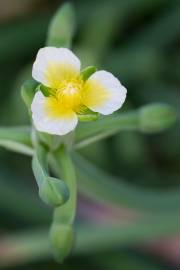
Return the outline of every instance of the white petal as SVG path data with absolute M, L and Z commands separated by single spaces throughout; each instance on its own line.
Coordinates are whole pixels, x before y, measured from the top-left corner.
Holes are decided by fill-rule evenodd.
M 44 47 L 39 50 L 35 61 L 33 65 L 32 76 L 35 80 L 49 87 L 54 87 L 53 82 L 54 81 L 59 82 L 60 79 L 62 74 L 60 73 L 65 73 L 65 71 L 69 72 L 69 68 L 75 72 L 79 73 L 81 64 L 79 59 L 76 57 L 72 51 L 66 48 L 46 47 Z M 65 70 L 64 72 L 64 68 L 65 66 Z
M 55 118 L 48 115 L 46 110 L 45 109 L 45 104 L 46 98 L 39 90 L 35 95 L 31 106 L 33 122 L 37 130 L 43 132 L 56 135 L 64 135 L 74 130 L 78 122 L 78 118 L 74 112 L 71 113 L 71 117 L 64 117 L 63 115 Z
M 112 113 L 120 108 L 123 104 L 126 98 L 127 89 L 121 84 L 119 80 L 110 73 L 105 71 L 97 71 L 87 80 L 86 85 L 86 89 L 84 101 L 85 105 L 91 109 L 93 111 L 98 112 L 104 115 L 107 115 Z

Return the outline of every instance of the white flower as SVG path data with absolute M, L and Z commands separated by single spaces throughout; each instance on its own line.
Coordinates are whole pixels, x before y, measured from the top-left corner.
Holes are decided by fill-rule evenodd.
M 65 48 L 46 47 L 39 50 L 37 57 L 33 66 L 32 75 L 33 78 L 45 86 L 49 87 L 49 96 L 47 97 L 39 90 L 35 95 L 31 106 L 33 122 L 36 128 L 39 131 L 57 135 L 64 135 L 75 129 L 78 122 L 78 118 L 77 114 L 82 111 L 85 106 L 94 112 L 97 112 L 104 115 L 110 114 L 119 109 L 125 101 L 127 89 L 121 84 L 119 80 L 110 73 L 105 71 L 98 71 L 93 74 L 85 81 L 81 78 L 80 69 L 81 65 L 80 61 L 70 50 Z

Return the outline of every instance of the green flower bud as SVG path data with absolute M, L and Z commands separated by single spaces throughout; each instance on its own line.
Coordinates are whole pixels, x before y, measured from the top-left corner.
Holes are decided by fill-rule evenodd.
M 147 133 L 159 132 L 169 127 L 174 123 L 176 119 L 176 115 L 175 112 L 171 106 L 164 104 L 153 104 L 155 105 L 150 105 L 146 106 L 141 109 L 140 110 L 140 127 L 143 132 L 149 132 Z
M 50 235 L 51 243 L 54 255 L 57 260 L 57 261 L 62 262 L 69 254 L 71 252 L 74 241 L 74 236 L 72 226 L 68 224 L 61 224 L 53 223 L 51 228 L 50 231 Z
M 39 195 L 42 200 L 46 203 L 56 207 L 61 205 L 65 203 L 69 198 L 69 190 L 65 183 L 62 180 L 58 179 L 48 176 L 48 169 L 46 157 L 46 153 L 43 147 L 39 147 L 38 151 L 38 155 L 36 154 L 35 154 L 32 161 L 32 167 L 35 178 L 36 179 L 39 190 Z
M 66 202 L 69 198 L 69 191 L 67 187 L 63 181 L 62 180 L 51 177 L 45 177 L 47 178 L 43 181 L 39 187 L 39 195 L 42 200 L 46 203 L 55 207 L 60 206 Z

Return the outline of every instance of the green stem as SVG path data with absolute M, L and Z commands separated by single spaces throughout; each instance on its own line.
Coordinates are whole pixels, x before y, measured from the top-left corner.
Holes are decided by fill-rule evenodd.
M 109 117 L 104 117 L 96 121 L 89 123 L 84 123 L 81 125 L 79 125 L 76 131 L 75 144 L 75 148 L 80 148 L 91 143 L 115 134 L 121 131 L 130 130 L 135 130 L 147 133 L 152 133 L 159 132 L 168 128 L 175 122 L 176 118 L 176 114 L 174 110 L 171 106 L 162 103 L 155 103 L 144 106 L 140 108 L 135 111 L 129 112 L 108 116 Z
M 76 196 L 77 192 L 76 181 L 75 171 L 74 166 L 70 157 L 69 154 L 65 148 L 66 147 L 61 147 L 61 148 L 56 154 L 57 161 L 59 162 L 60 166 L 58 166 L 59 170 L 58 174 L 62 175 L 62 177 L 66 183 L 68 187 L 70 195 L 70 197 L 68 201 L 62 206 L 55 209 L 54 216 L 54 221 L 57 222 L 67 222 L 71 224 L 73 223 L 75 217 L 76 209 Z
M 138 130 L 139 126 L 139 111 L 129 113 L 125 113 L 121 115 L 115 115 L 104 118 L 94 122 L 80 124 L 76 131 L 76 140 L 75 148 L 78 149 L 87 145 L 93 142 L 110 136 L 120 131 L 121 130 Z
M 72 247 L 74 243 L 74 235 L 72 226 L 74 221 L 76 210 L 76 196 L 77 192 L 75 172 L 70 156 L 65 147 L 61 147 L 55 154 L 55 159 L 58 165 L 58 175 L 61 174 L 67 185 L 69 189 L 69 193 L 70 195 L 69 199 L 65 204 L 60 207 L 55 208 L 54 213 L 53 221 L 50 232 L 51 243 L 54 254 L 57 260 L 61 262 L 68 256 L 71 251 Z

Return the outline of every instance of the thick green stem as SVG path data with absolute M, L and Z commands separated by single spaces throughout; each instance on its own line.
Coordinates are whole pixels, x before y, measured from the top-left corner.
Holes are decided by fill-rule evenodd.
M 75 172 L 70 156 L 65 147 L 61 147 L 55 154 L 55 159 L 58 165 L 58 174 L 62 174 L 63 179 L 64 179 L 69 189 L 69 193 L 70 195 L 69 199 L 65 204 L 60 207 L 55 208 L 52 226 L 51 225 L 50 235 L 52 246 L 53 251 L 55 256 L 58 261 L 63 261 L 66 256 L 68 256 L 71 250 L 74 243 L 74 239 L 73 228 L 72 226 L 74 221 L 76 209 L 76 196 L 77 192 Z
M 72 224 L 74 220 L 75 216 L 76 208 L 76 195 L 77 191 L 76 182 L 76 178 L 75 173 L 74 166 L 70 157 L 67 151 L 64 147 L 60 147 L 62 148 L 56 153 L 57 162 L 58 161 L 60 166 L 58 166 L 59 170 L 59 173 L 66 183 L 69 189 L 70 197 L 68 201 L 62 206 L 55 209 L 54 216 L 54 221 L 57 222 L 67 222 L 70 224 Z

